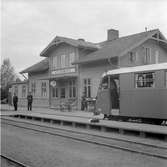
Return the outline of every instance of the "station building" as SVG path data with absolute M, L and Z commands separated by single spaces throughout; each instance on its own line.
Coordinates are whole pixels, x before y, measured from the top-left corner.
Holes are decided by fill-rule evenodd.
M 28 80 L 21 82 L 12 84 L 12 92 L 18 94 L 19 101 L 19 105 L 23 106 L 27 105 L 26 98 L 29 91 L 32 93 L 34 99 L 33 102 L 33 106 L 42 107 L 59 108 L 61 103 L 70 103 L 73 109 L 80 109 L 83 93 L 88 98 L 96 98 L 98 88 L 102 74 L 108 70 L 124 67 L 134 66 L 167 62 L 167 41 L 163 34 L 157 29 L 143 32 L 122 37 L 119 37 L 119 31 L 117 30 L 111 29 L 107 31 L 107 40 L 102 42 L 96 43 L 88 42 L 83 39 L 73 39 L 64 37 L 56 36 L 40 54 L 45 59 L 20 72 L 22 74 L 28 73 Z

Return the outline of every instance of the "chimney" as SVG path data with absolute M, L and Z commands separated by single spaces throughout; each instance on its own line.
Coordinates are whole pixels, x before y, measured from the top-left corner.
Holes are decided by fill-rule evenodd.
M 110 41 L 114 40 L 118 38 L 119 38 L 119 31 L 114 29 L 109 29 L 107 32 L 107 40 Z

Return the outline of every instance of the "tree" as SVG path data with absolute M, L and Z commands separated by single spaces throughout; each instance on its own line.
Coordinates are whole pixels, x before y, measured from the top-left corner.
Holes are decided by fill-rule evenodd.
M 14 80 L 15 82 L 16 76 L 17 78 L 15 71 L 14 73 L 14 69 L 11 64 L 9 59 L 7 58 L 8 59 L 4 59 L 2 64 L 1 67 L 0 71 L 1 73 L 1 99 L 6 98 L 7 98 L 8 92 L 8 88 L 9 90 L 10 85 Z

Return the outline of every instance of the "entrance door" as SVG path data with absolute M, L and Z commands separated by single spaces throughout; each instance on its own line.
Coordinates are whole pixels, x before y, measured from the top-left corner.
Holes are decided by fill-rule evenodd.
M 66 96 L 65 86 L 64 88 L 63 86 L 60 90 L 60 98 L 65 98 Z

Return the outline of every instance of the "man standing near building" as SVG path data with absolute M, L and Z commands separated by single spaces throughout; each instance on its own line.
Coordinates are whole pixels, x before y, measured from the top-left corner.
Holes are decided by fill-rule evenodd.
M 17 93 L 14 93 L 13 100 L 14 110 L 17 111 L 17 108 L 18 98 L 16 94 Z
M 32 97 L 31 92 L 29 92 L 27 97 L 28 107 L 27 105 L 28 109 L 28 112 L 30 110 L 31 112 L 32 108 L 33 96 Z

